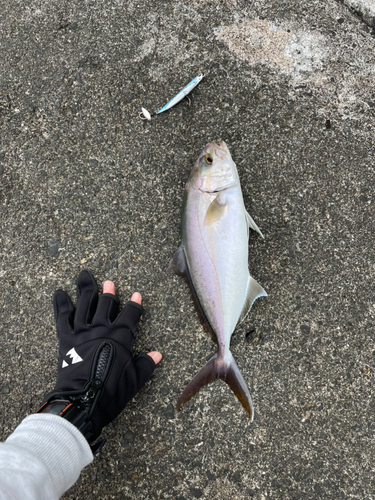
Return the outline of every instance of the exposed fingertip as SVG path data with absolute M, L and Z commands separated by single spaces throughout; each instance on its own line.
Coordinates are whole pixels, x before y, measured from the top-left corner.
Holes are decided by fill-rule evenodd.
M 108 280 L 104 282 L 103 287 L 103 293 L 109 293 L 115 295 L 115 286 L 113 282 L 109 280 Z
M 142 297 L 140 293 L 139 292 L 135 292 L 135 294 L 134 292 L 131 298 L 131 301 L 138 303 L 140 306 L 142 302 Z
M 161 361 L 162 357 L 162 354 L 160 352 L 154 351 L 152 352 L 147 353 L 153 360 L 155 364 L 157 364 Z

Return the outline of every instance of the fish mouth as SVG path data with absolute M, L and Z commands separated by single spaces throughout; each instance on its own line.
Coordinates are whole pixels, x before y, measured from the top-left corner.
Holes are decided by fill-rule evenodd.
M 220 141 L 216 142 L 212 142 L 211 145 L 216 149 L 217 149 L 226 154 L 229 152 L 228 148 L 225 142 L 223 141 Z

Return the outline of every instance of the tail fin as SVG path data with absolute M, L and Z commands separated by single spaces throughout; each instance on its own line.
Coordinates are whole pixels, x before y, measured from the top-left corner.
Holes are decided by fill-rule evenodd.
M 187 386 L 179 398 L 177 408 L 178 409 L 200 390 L 200 388 L 206 385 L 215 379 L 219 378 L 226 382 L 239 400 L 244 408 L 247 412 L 252 423 L 254 412 L 251 397 L 245 381 L 231 353 L 226 355 L 225 362 L 223 357 L 219 358 L 216 353 L 195 376 Z

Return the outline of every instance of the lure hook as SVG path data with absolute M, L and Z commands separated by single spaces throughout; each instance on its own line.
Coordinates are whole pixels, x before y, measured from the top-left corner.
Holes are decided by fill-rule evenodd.
M 142 107 L 141 109 L 142 109 L 141 113 L 139 115 L 140 119 L 143 120 L 151 120 L 151 115 L 146 109 Z

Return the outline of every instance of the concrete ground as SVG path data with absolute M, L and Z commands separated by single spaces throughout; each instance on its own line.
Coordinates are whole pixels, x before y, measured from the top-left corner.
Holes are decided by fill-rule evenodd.
M 146 312 L 139 328 L 136 350 L 159 350 L 165 355 L 152 380 L 114 423 L 103 432 L 109 443 L 63 499 L 308 499 L 375 499 L 374 421 L 375 329 L 374 189 L 375 36 L 370 22 L 372 1 L 364 17 L 340 1 L 261 0 L 195 0 L 179 2 L 108 0 L 104 3 L 92 0 L 10 0 L 3 2 L 0 14 L 0 346 L 0 438 L 4 440 L 22 418 L 37 408 L 45 392 L 53 388 L 56 371 L 57 345 L 51 300 L 55 288 L 65 288 L 74 298 L 76 276 L 83 267 L 92 270 L 99 283 L 107 279 L 115 281 L 122 304 L 135 289 L 143 294 Z M 247 208 L 265 236 L 264 240 L 251 231 L 249 270 L 268 292 L 268 299 L 259 299 L 232 339 L 232 351 L 251 391 L 256 415 L 253 424 L 226 384 L 218 381 L 206 387 L 177 413 L 177 397 L 215 347 L 201 327 L 184 281 L 164 272 L 180 240 L 180 212 L 184 186 L 194 161 L 206 143 L 225 139 L 237 165 Z M 161 107 L 201 70 L 208 74 L 191 95 L 191 108 L 184 102 L 148 123 L 138 118 L 142 106 L 152 111 Z

